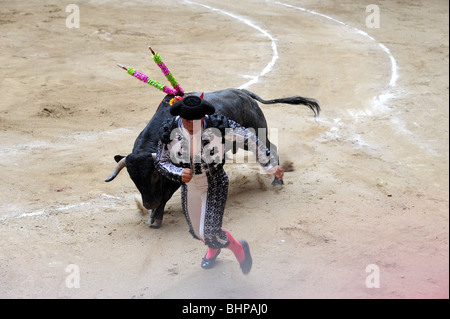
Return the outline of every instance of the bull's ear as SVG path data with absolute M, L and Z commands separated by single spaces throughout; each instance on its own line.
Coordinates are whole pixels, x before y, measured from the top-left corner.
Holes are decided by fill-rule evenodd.
M 115 158 L 114 159 L 117 163 L 125 157 L 126 156 L 117 155 L 113 157 Z

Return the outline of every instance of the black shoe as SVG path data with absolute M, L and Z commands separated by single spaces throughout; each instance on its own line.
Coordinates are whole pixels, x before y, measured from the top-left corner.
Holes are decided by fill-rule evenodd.
M 250 271 L 252 267 L 252 258 L 250 252 L 249 244 L 245 241 L 240 241 L 244 251 L 245 257 L 244 261 L 240 263 L 240 266 L 242 271 L 244 275 L 247 275 Z
M 206 254 L 205 256 L 202 260 L 201 267 L 204 269 L 210 269 L 214 267 L 216 260 L 221 251 L 220 249 L 219 249 L 215 256 L 211 258 L 206 258 Z

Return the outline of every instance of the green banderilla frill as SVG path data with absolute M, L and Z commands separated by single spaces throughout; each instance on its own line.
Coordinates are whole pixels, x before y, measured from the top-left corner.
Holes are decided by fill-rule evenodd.
M 160 82 L 149 78 L 147 83 L 150 85 L 151 85 L 157 88 L 162 91 L 163 90 L 164 90 L 165 85 Z
M 173 87 L 175 88 L 178 84 L 172 73 L 170 73 L 167 77 L 168 80 L 172 86 Z
M 160 64 L 162 63 L 162 59 L 160 55 L 158 54 L 160 53 L 156 53 L 153 55 L 153 59 L 155 63 L 159 65 Z

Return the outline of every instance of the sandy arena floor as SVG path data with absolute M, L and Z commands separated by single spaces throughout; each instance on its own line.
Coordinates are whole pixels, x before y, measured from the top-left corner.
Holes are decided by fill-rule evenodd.
M 96 0 L 79 2 L 80 28 L 66 27 L 66 4 L 59 1 L 11 1 L 0 1 L 0 298 L 449 298 L 449 1 L 378 1 L 379 28 L 369 28 L 373 12 L 366 12 L 367 1 L 273 1 L 247 0 L 149 1 Z M 179 191 L 169 202 L 162 229 L 152 230 L 146 225 L 147 219 L 136 207 L 137 190 L 125 170 L 111 183 L 104 182 L 115 166 L 113 155 L 130 153 L 135 139 L 153 115 L 164 94 L 128 76 L 116 63 L 132 66 L 160 81 L 166 82 L 147 50 L 148 44 L 158 51 L 186 91 L 206 91 L 244 87 L 267 99 L 300 95 L 318 99 L 324 112 L 316 119 L 305 106 L 261 105 L 271 127 L 278 129 L 278 143 L 282 161 L 292 161 L 295 170 L 285 174 L 285 188 L 280 192 L 265 190 L 258 181 L 258 166 L 236 164 L 225 167 L 230 176 L 230 191 L 223 228 L 250 243 L 254 261 L 252 272 L 244 277 L 230 251 L 223 252 L 215 269 L 206 272 L 199 267 L 206 248 L 190 236 L 181 208 Z

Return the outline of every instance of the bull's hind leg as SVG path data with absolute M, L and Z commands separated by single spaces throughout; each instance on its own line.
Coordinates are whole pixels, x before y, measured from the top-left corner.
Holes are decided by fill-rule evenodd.
M 271 190 L 275 187 L 276 187 L 280 190 L 283 186 L 284 185 L 284 181 L 281 179 L 279 179 L 275 177 L 271 184 L 270 190 L 271 188 Z
M 275 177 L 274 176 L 274 180 L 272 181 L 270 189 L 272 190 L 275 186 L 276 187 L 279 189 L 281 189 L 284 184 L 284 181 Z M 270 141 L 266 135 L 266 146 L 271 152 L 275 152 L 278 156 L 278 153 L 277 146 L 270 142 Z M 280 165 L 279 156 L 278 157 L 278 163 L 276 164 Z

